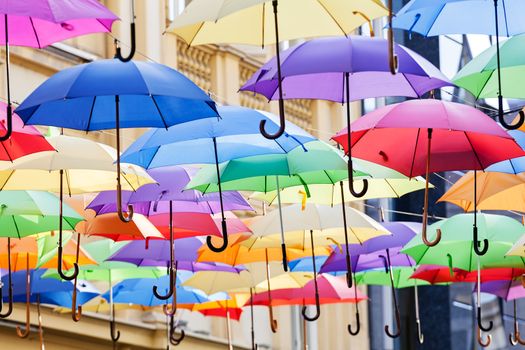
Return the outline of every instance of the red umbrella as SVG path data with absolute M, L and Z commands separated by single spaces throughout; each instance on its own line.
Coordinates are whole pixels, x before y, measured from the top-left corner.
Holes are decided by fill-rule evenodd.
M 507 132 L 488 116 L 475 108 L 461 104 L 431 99 L 425 100 L 411 100 L 378 109 L 356 120 L 351 126 L 351 148 L 353 156 L 395 169 L 409 177 L 413 177 L 425 174 L 427 183 L 423 216 L 422 238 L 426 245 L 433 246 L 439 242 L 441 236 L 439 230 L 434 241 L 428 241 L 426 234 L 426 226 L 428 214 L 428 179 L 431 172 L 459 170 L 481 170 L 497 162 L 525 155 L 524 151 Z M 344 129 L 332 138 L 348 152 L 347 129 Z M 482 250 L 477 237 L 476 221 L 474 224 L 474 246 L 477 254 L 483 255 L 488 247 L 488 241 Z
M 477 282 L 477 271 L 470 272 L 456 268 L 450 269 L 450 267 L 433 265 L 424 265 L 417 268 L 410 278 L 424 280 L 432 284 L 468 282 Z M 481 270 L 481 282 L 513 280 L 525 274 L 525 269 L 515 268 L 492 268 Z
M 12 161 L 18 158 L 34 153 L 45 151 L 54 151 L 54 149 L 37 129 L 31 126 L 25 126 L 20 118 L 15 114 L 13 114 L 13 131 L 11 136 L 8 140 L 0 142 L 2 147 L 0 147 L 0 161 Z M 7 132 L 6 123 L 6 115 L 7 105 L 0 101 L 0 134 L 3 135 Z

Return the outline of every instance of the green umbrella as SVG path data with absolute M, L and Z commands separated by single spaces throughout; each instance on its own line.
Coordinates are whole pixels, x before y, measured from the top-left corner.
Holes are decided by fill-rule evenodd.
M 486 328 L 482 323 L 479 286 L 481 269 L 496 267 L 525 267 L 525 261 L 522 257 L 505 255 L 517 240 L 525 234 L 525 227 L 519 222 L 507 216 L 487 214 L 477 214 L 478 235 L 490 242 L 490 246 L 485 255 L 477 255 L 474 248 L 474 243 L 471 238 L 472 226 L 474 219 L 474 214 L 460 214 L 438 222 L 429 227 L 430 232 L 441 232 L 442 242 L 439 246 L 429 247 L 424 244 L 420 236 L 414 237 L 404 248 L 402 252 L 412 256 L 417 264 L 439 265 L 459 268 L 468 271 L 478 271 L 477 321 L 479 329 L 488 332 L 493 328 L 492 320 Z
M 222 190 L 252 191 L 267 192 L 294 186 L 302 186 L 309 197 L 308 184 L 334 184 L 348 178 L 347 163 L 339 150 L 321 141 L 311 141 L 285 154 L 271 154 L 235 159 L 219 164 L 219 172 Z M 215 166 L 206 166 L 199 171 L 188 185 L 187 188 L 195 189 L 205 193 L 218 191 L 218 179 Z M 286 248 L 282 223 L 282 212 L 280 216 L 281 228 L 281 242 L 284 270 L 287 271 Z M 277 191 L 278 207 L 281 212 L 280 191 Z M 354 176 L 367 176 L 367 174 L 357 171 Z
M 7 237 L 7 247 L 8 257 L 11 253 L 11 238 L 20 238 L 39 233 L 55 230 L 59 228 L 59 199 L 51 193 L 35 191 L 0 191 L 0 237 Z M 68 206 L 64 206 L 64 221 L 67 229 L 73 230 L 77 223 L 85 219 Z M 13 301 L 11 274 L 11 259 L 8 259 L 8 263 L 9 305 L 8 310 L 5 314 L 0 314 L 0 318 L 7 318 L 12 312 L 12 299 Z M 0 312 L 2 308 L 2 303 L 0 303 Z
M 513 37 L 498 46 L 501 48 L 498 56 L 497 44 L 491 47 L 473 59 L 460 70 L 453 79 L 454 83 L 472 93 L 477 99 L 494 97 L 499 99 L 500 121 L 507 129 L 517 129 L 522 125 L 525 120 L 525 114 L 520 111 L 520 121 L 515 125 L 508 125 L 503 118 L 502 100 L 503 96 L 507 98 L 525 99 L 525 92 L 522 85 L 525 78 L 525 57 L 522 55 L 525 50 L 525 35 L 521 35 Z M 501 68 L 498 72 L 498 61 L 500 61 Z

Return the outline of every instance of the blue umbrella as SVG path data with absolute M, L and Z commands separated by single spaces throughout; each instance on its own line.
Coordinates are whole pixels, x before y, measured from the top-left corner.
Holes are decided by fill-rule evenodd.
M 486 171 L 496 172 L 500 172 L 512 174 L 517 174 L 525 172 L 525 157 L 519 157 L 515 158 L 494 164 L 487 168 Z M 513 130 L 508 132 L 516 141 L 519 145 L 521 147 L 525 149 L 525 133 L 521 131 L 517 130 Z
M 222 217 L 223 244 L 219 247 L 212 246 L 211 236 L 207 238 L 207 245 L 213 252 L 222 252 L 228 245 L 228 238 L 222 198 L 219 163 L 234 159 L 267 154 L 280 154 L 288 152 L 315 138 L 297 126 L 288 122 L 286 132 L 281 136 L 274 139 L 269 139 L 261 135 L 258 125 L 264 120 L 268 131 L 273 133 L 280 129 L 278 117 L 266 112 L 241 107 L 225 106 L 216 108 L 221 119 L 212 118 L 196 120 L 189 123 L 176 125 L 166 129 L 154 129 L 147 132 L 130 146 L 122 156 L 122 160 L 127 163 L 137 164 L 146 168 L 152 168 L 186 164 L 215 164 L 218 178 L 219 195 Z
M 521 113 L 519 123 L 510 126 L 503 118 L 503 97 L 501 93 L 501 87 L 499 39 L 500 33 L 508 37 L 519 34 L 525 33 L 525 25 L 522 14 L 525 10 L 525 2 L 520 0 L 412 0 L 401 9 L 392 20 L 391 27 L 409 31 L 409 36 L 413 31 L 425 36 L 433 36 L 451 34 L 476 34 L 495 35 L 496 39 L 499 95 L 498 93 L 499 109 L 499 122 L 508 129 L 517 129 L 522 126 L 525 121 L 525 114 Z
M 25 124 L 54 126 L 86 131 L 110 129 L 116 129 L 117 163 L 117 196 L 119 217 L 124 221 L 130 221 L 133 213 L 132 207 L 129 205 L 129 215 L 125 217 L 121 208 L 120 163 L 120 128 L 155 127 L 164 128 L 198 119 L 218 116 L 213 102 L 208 95 L 181 73 L 164 65 L 148 62 L 122 62 L 116 59 L 96 61 L 66 69 L 55 74 L 41 85 L 16 109 Z

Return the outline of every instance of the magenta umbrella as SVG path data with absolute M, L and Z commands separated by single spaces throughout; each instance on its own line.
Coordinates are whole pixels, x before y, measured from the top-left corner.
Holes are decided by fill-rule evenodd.
M 426 246 L 435 246 L 439 241 L 441 236 L 438 230 L 434 241 L 428 241 L 426 233 L 428 210 L 428 184 L 430 172 L 461 170 L 482 170 L 494 163 L 524 155 L 525 152 L 506 131 L 487 115 L 472 107 L 461 104 L 431 99 L 425 100 L 411 100 L 377 109 L 352 123 L 351 151 L 358 158 L 367 160 L 396 170 L 410 177 L 426 174 L 426 182 L 423 217 L 422 238 Z M 348 129 L 344 129 L 332 138 L 349 152 Z M 485 254 L 488 247 L 488 240 L 482 249 L 477 237 L 476 217 L 474 217 L 474 227 L 473 234 L 475 251 L 479 255 Z
M 96 0 L 26 0 L 22 1 L 6 0 L 0 0 L 0 44 L 5 44 L 6 56 L 7 112 L 7 129 L 5 134 L 0 137 L 0 141 L 6 141 L 12 134 L 12 106 L 10 92 L 9 45 L 41 48 L 71 38 L 87 34 L 101 32 L 110 32 L 113 22 L 119 18 Z
M 388 96 L 420 97 L 428 91 L 453 84 L 431 63 L 416 53 L 400 45 L 395 45 L 395 50 L 399 65 L 399 74 L 392 74 L 389 64 L 388 51 L 388 41 L 380 38 L 372 38 L 360 36 L 346 36 L 315 39 L 302 43 L 287 50 L 282 53 L 282 63 L 279 71 L 275 57 L 256 72 L 240 90 L 259 93 L 271 100 L 280 98 L 278 92 L 282 91 L 283 99 L 322 99 L 346 104 L 347 125 L 350 126 L 350 111 L 349 102 L 361 99 Z M 363 179 L 363 188 L 360 193 L 353 188 L 352 154 L 348 153 L 349 191 L 356 197 L 363 197 L 367 191 L 368 182 Z M 282 83 L 278 75 L 282 74 Z

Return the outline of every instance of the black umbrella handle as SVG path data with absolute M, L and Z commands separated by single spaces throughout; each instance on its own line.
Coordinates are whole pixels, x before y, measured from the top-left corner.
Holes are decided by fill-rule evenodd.
M 487 327 L 486 327 L 482 324 L 481 307 L 482 306 L 478 306 L 477 309 L 477 322 L 479 329 L 485 332 L 488 332 L 492 330 L 493 328 L 493 321 L 489 321 L 489 323 Z
M 356 303 L 356 314 L 355 312 L 356 320 L 356 326 L 355 330 L 352 329 L 352 325 L 350 323 L 347 327 L 348 331 L 352 336 L 356 336 L 359 334 L 360 330 L 360 317 L 359 310 Z
M 307 307 L 305 306 L 302 307 L 302 314 L 305 320 L 311 322 L 316 321 L 320 316 L 320 301 L 319 294 L 316 290 L 315 297 L 315 299 L 316 313 L 311 317 L 307 315 Z
M 121 49 L 119 45 L 119 42 L 116 38 L 115 41 L 116 51 L 115 58 L 118 59 L 123 62 L 128 62 L 134 57 L 136 49 L 136 36 L 135 19 L 135 15 L 134 0 L 131 0 L 131 21 L 130 25 L 131 43 L 130 52 L 128 56 L 124 57 L 122 56 Z
M 6 141 L 11 137 L 13 129 L 12 126 L 12 105 L 9 103 L 6 108 L 6 132 L 4 135 L 0 136 L 0 142 L 2 142 Z
M 260 132 L 265 138 L 270 139 L 276 139 L 283 135 L 285 131 L 285 127 L 286 123 L 284 103 L 282 88 L 282 80 L 281 63 L 279 43 L 278 11 L 278 0 L 273 0 L 272 2 L 274 17 L 275 34 L 276 44 L 277 75 L 278 75 L 279 115 L 280 123 L 279 130 L 274 134 L 270 134 L 266 132 L 265 128 L 266 120 L 262 120 L 260 123 Z
M 478 256 L 482 256 L 486 254 L 488 250 L 489 246 L 489 244 L 488 239 L 484 239 L 481 241 L 479 241 L 478 236 L 478 228 L 477 226 L 473 226 L 473 247 L 475 252 Z M 481 329 L 485 331 L 483 328 Z
M 10 316 L 13 310 L 13 288 L 12 279 L 11 256 L 11 239 L 9 236 L 7 239 L 8 267 L 8 310 L 4 313 L 0 313 L 0 318 L 6 318 Z M 2 311 L 3 307 L 3 302 L 1 297 L 0 299 L 0 311 Z M 2 296 L 3 295 L 1 286 L 0 288 L 0 296 Z
M 180 333 L 179 337 L 175 336 L 175 332 L 177 328 L 175 324 L 174 323 L 174 319 L 173 314 L 171 317 L 170 315 L 169 335 L 169 340 L 171 345 L 177 346 L 182 342 L 185 337 L 185 331 L 182 329 L 180 329 Z
M 223 252 L 228 246 L 228 239 L 227 228 L 226 219 L 223 219 L 221 223 L 222 225 L 222 235 L 223 241 L 221 246 L 217 247 L 216 248 L 213 244 L 212 238 L 211 236 L 207 236 L 206 242 L 209 249 L 214 252 L 217 253 Z
M 0 136 L 0 142 L 7 141 L 10 137 L 13 131 L 12 124 L 12 109 L 10 89 L 10 56 L 9 46 L 8 23 L 8 15 L 6 14 L 4 15 L 5 29 L 5 56 L 6 73 L 7 97 L 6 120 L 6 133 L 2 136 Z
M 389 25 L 388 28 L 388 40 L 389 62 L 390 73 L 394 75 L 397 74 L 398 68 L 398 57 L 394 51 L 394 37 L 392 25 L 393 17 L 393 0 L 388 0 L 388 11 L 389 9 L 388 20 Z

